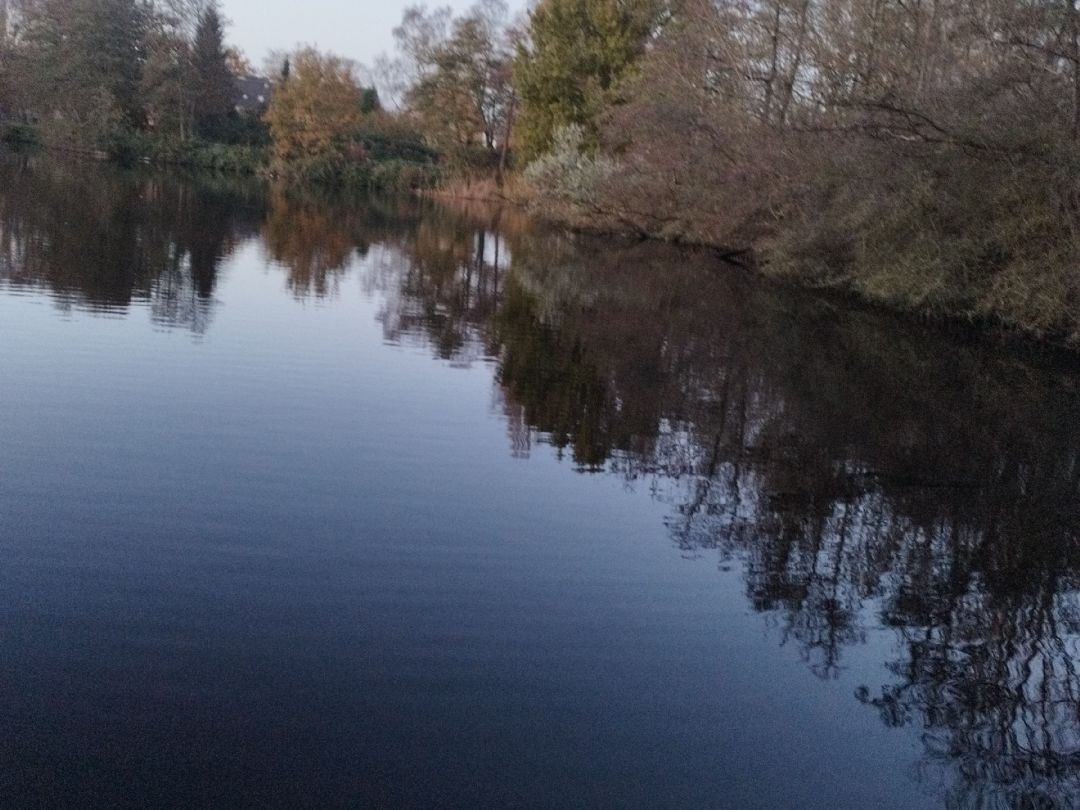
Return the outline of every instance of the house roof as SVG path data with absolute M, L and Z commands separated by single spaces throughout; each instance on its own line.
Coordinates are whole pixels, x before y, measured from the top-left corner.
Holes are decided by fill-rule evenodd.
M 269 102 L 272 92 L 272 86 L 270 80 L 263 77 L 253 76 L 239 76 L 234 79 L 235 95 L 235 105 L 238 110 L 245 111 L 257 111 L 263 109 Z

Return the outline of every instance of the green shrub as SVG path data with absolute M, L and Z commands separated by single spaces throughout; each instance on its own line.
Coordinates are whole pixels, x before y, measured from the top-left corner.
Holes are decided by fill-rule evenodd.
M 408 191 L 434 187 L 439 177 L 437 168 L 431 163 L 419 163 L 398 159 L 382 161 L 359 160 L 324 156 L 294 161 L 279 167 L 279 171 L 290 180 L 324 186 L 369 191 Z
M 396 160 L 420 164 L 436 164 L 440 156 L 438 152 L 425 144 L 421 136 L 415 133 L 388 133 L 376 130 L 365 130 L 357 134 L 357 141 L 363 144 L 371 160 L 378 162 L 392 161 Z
M 124 165 L 131 165 L 145 158 L 153 148 L 153 143 L 149 137 L 141 133 L 125 130 L 119 130 L 111 133 L 104 139 L 103 148 L 110 159 Z
M 264 148 L 197 141 L 183 141 L 153 137 L 147 134 L 127 131 L 115 133 L 109 137 L 105 145 L 105 150 L 110 159 L 129 165 L 140 162 L 207 170 L 228 174 L 253 175 L 264 169 L 268 162 L 268 150 Z
M 782 228 L 759 246 L 764 272 L 805 285 L 839 289 L 893 308 L 930 316 L 990 322 L 1042 339 L 1080 346 L 1080 278 L 1075 271 L 1080 255 L 1075 216 L 1069 209 L 1062 168 L 1070 156 L 1038 151 L 1017 152 L 1007 161 L 941 146 L 917 159 L 900 160 L 891 152 L 873 144 L 820 160 L 813 177 L 787 207 Z
M 612 175 L 616 167 L 611 159 L 601 156 L 592 156 L 587 148 L 587 135 L 582 127 L 574 125 L 558 130 L 552 150 L 535 161 L 526 168 L 526 177 L 535 191 L 537 203 L 553 214 L 571 214 L 596 207 L 598 192 L 605 180 Z

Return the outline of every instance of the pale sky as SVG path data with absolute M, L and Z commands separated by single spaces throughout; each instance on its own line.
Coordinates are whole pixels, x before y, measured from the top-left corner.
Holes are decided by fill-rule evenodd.
M 272 50 L 288 50 L 299 44 L 309 44 L 368 65 L 381 53 L 391 51 L 393 47 L 392 29 L 400 22 L 404 8 L 415 3 L 404 0 L 274 0 L 223 0 L 222 7 L 231 23 L 226 33 L 228 42 L 241 48 L 256 68 L 261 68 L 265 57 Z M 430 7 L 449 6 L 459 11 L 467 10 L 475 0 L 441 0 L 425 3 Z M 523 7 L 523 2 L 510 0 L 511 9 Z

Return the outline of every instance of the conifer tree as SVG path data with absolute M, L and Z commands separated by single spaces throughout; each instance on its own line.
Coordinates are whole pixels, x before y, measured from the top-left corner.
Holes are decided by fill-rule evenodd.
M 192 64 L 195 129 L 202 137 L 213 137 L 221 131 L 234 106 L 234 79 L 228 66 L 228 54 L 224 44 L 223 25 L 218 9 L 211 4 L 199 17 L 192 48 Z
M 659 24 L 663 8 L 659 0 L 542 0 L 530 15 L 529 41 L 519 48 L 515 77 L 521 100 L 518 134 L 522 151 L 526 158 L 536 157 L 549 149 L 560 129 L 573 125 L 581 127 L 590 138 L 595 137 L 596 120 L 613 90 L 643 52 L 649 37 Z

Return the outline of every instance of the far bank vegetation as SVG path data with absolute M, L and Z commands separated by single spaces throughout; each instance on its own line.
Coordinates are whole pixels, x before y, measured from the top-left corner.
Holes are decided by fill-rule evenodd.
M 745 256 L 766 273 L 810 286 L 833 288 L 911 312 L 997 324 L 1046 340 L 1080 347 L 1080 10 L 1076 0 L 541 0 L 516 19 L 499 0 L 486 0 L 464 13 L 418 7 L 408 9 L 396 33 L 396 52 L 367 70 L 337 57 L 301 47 L 265 68 L 275 90 L 264 115 L 243 117 L 222 100 L 226 77 L 247 69 L 241 56 L 225 44 L 216 5 L 195 0 L 0 0 L 0 102 L 12 141 L 43 131 L 52 140 L 138 144 L 142 152 L 199 148 L 221 158 L 239 148 L 262 171 L 348 185 L 442 189 L 463 195 L 525 198 L 536 211 L 578 226 L 716 246 Z

